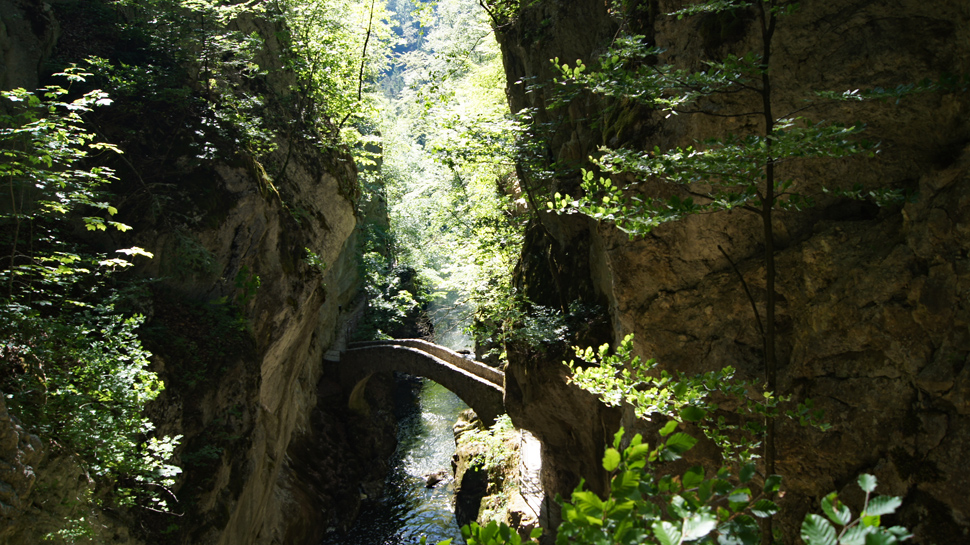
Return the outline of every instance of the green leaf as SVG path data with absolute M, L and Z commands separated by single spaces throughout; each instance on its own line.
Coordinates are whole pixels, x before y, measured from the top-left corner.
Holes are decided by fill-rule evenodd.
M 683 432 L 679 432 L 670 436 L 667 440 L 665 444 L 667 448 L 673 450 L 679 454 L 685 452 L 697 444 L 697 439 Z
M 624 433 L 624 428 L 621 427 L 615 434 L 613 444 L 614 448 L 618 449 L 621 443 Z
M 733 488 L 732 484 L 728 481 L 724 479 L 716 479 L 714 482 L 714 490 L 717 494 L 724 495 L 729 493 Z
M 876 477 L 870 474 L 863 474 L 858 477 L 857 482 L 864 492 L 871 493 L 875 491 L 877 484 Z
M 675 398 L 680 398 L 684 396 L 687 392 L 689 385 L 685 382 L 675 382 L 671 385 L 671 389 L 673 393 Z M 676 199 L 676 197 L 673 198 Z
M 822 499 L 820 503 L 824 513 L 828 516 L 831 521 L 842 526 L 848 525 L 852 518 L 852 514 L 848 507 L 841 503 L 838 499 L 837 495 L 833 492 Z
M 872 498 L 866 508 L 865 514 L 871 516 L 890 514 L 894 512 L 902 505 L 902 501 L 900 497 L 890 496 L 877 496 L 879 497 Z
M 885 529 L 888 532 L 892 535 L 896 536 L 900 541 L 909 539 L 914 536 L 904 527 L 900 526 L 893 526 Z
M 701 503 L 705 503 L 711 498 L 714 480 L 704 480 L 697 488 L 697 492 L 698 498 Z
M 683 408 L 680 412 L 680 418 L 689 422 L 698 422 L 705 418 L 707 413 L 705 410 L 698 407 L 689 405 Z
M 739 478 L 742 483 L 749 482 L 753 478 L 756 473 L 757 469 L 756 464 L 752 463 L 747 463 L 741 470 L 739 474 Z
M 807 545 L 837 545 L 837 539 L 835 530 L 828 520 L 816 514 L 808 514 L 802 523 L 800 535 Z
M 771 475 L 766 478 L 763 490 L 766 494 L 771 494 L 775 493 L 779 491 L 782 478 L 780 475 Z
M 682 483 L 685 489 L 695 488 L 703 482 L 705 475 L 704 468 L 701 466 L 694 466 L 685 472 L 682 479 Z
M 649 444 L 641 444 L 632 446 L 627 449 L 626 452 L 628 463 L 643 459 L 651 450 Z
M 778 505 L 768 499 L 760 499 L 750 508 L 751 513 L 758 518 L 766 518 L 776 514 L 779 510 Z
M 613 448 L 608 448 L 605 452 L 603 460 L 603 466 L 605 470 L 611 472 L 617 468 L 621 460 L 620 454 L 617 450 Z
M 694 541 L 702 538 L 706 536 L 716 528 L 717 524 L 717 519 L 715 515 L 708 511 L 704 511 L 695 514 L 684 521 L 683 528 L 683 541 Z
M 518 534 L 512 531 L 510 527 L 504 522 L 500 524 L 499 533 L 504 542 L 509 543 L 515 543 L 520 541 Z M 518 539 L 513 539 L 513 534 Z
M 678 545 L 681 543 L 682 535 L 680 531 L 671 523 L 667 521 L 660 521 L 653 524 L 652 529 L 655 536 L 661 545 Z
M 680 423 L 671 419 L 659 432 L 659 434 L 664 437 L 669 435 L 674 432 L 679 424 Z
M 611 490 L 614 498 L 619 499 L 629 497 L 638 491 L 639 483 L 638 472 L 634 471 L 623 471 L 613 477 L 611 481 Z
M 577 505 L 580 509 L 593 510 L 601 512 L 603 510 L 604 504 L 602 500 L 594 493 L 590 491 L 574 491 L 572 495 L 573 503 Z
M 866 534 L 865 545 L 892 545 L 898 542 L 895 536 L 889 534 L 879 533 Z
M 853 526 L 853 527 L 845 529 L 840 539 L 840 545 L 864 545 L 866 535 L 873 532 L 875 529 L 862 526 Z
M 754 520 L 749 517 L 738 517 L 722 525 L 718 529 L 719 533 L 718 540 L 718 545 L 757 545 L 760 541 L 759 529 Z
M 138 247 L 131 247 L 129 248 L 116 250 L 116 252 L 121 253 L 132 256 L 137 255 L 144 256 L 149 258 L 153 258 L 153 253 L 147 251 L 142 248 Z

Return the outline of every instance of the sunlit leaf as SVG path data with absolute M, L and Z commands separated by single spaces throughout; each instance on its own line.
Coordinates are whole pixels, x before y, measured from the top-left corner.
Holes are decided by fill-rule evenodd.
M 621 458 L 620 454 L 615 448 L 610 448 L 605 451 L 603 461 L 603 466 L 606 471 L 612 471 L 616 469 L 620 462 Z
M 680 545 L 683 535 L 679 529 L 671 523 L 667 521 L 660 521 L 653 524 L 652 527 L 653 534 L 661 545 Z

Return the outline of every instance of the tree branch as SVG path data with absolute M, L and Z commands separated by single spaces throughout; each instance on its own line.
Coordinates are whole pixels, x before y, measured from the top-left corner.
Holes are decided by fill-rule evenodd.
M 760 334 L 764 339 L 765 332 L 763 324 L 755 301 L 743 276 L 736 265 L 731 259 L 722 247 L 721 245 L 717 245 L 717 248 L 729 263 L 741 282 L 742 287 L 750 303 L 756 319 L 756 323 Z
M 364 73 L 366 65 L 367 49 L 372 31 L 374 10 L 376 0 L 372 0 L 370 8 L 369 19 L 361 56 L 361 63 L 359 72 L 358 87 L 358 105 L 362 100 L 362 92 L 364 80 Z M 337 127 L 337 131 L 338 135 L 343 126 L 353 112 L 352 109 L 343 117 Z
M 485 0 L 479 0 L 479 4 L 485 11 L 493 22 L 494 27 L 498 28 L 501 25 L 497 17 L 493 11 L 489 9 L 487 5 Z

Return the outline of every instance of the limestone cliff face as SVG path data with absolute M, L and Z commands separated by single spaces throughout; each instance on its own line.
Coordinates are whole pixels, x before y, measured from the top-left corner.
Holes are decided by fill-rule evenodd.
M 807 193 L 827 184 L 915 189 L 916 202 L 880 209 L 864 202 L 830 199 L 805 212 L 776 214 L 775 228 L 779 277 L 779 390 L 815 400 L 835 428 L 818 434 L 783 421 L 779 433 L 778 471 L 784 475 L 794 524 L 821 494 L 847 486 L 863 470 L 878 475 L 882 492 L 904 496 L 903 520 L 926 542 L 965 542 L 970 503 L 959 491 L 970 484 L 960 465 L 970 439 L 967 397 L 970 386 L 967 288 L 970 276 L 966 230 L 970 185 L 970 95 L 942 92 L 911 97 L 898 103 L 820 104 L 802 114 L 812 119 L 867 123 L 866 137 L 882 144 L 876 158 L 796 163 L 785 168 Z M 749 303 L 719 244 L 739 267 L 760 306 L 765 301 L 759 218 L 735 212 L 693 217 L 659 228 L 645 240 L 632 241 L 611 227 L 576 218 L 545 215 L 524 249 L 520 281 L 537 299 L 601 301 L 608 309 L 614 340 L 635 332 L 637 351 L 669 368 L 693 373 L 733 365 L 747 378 L 760 377 L 760 340 Z M 895 85 L 970 71 L 970 8 L 965 3 L 902 0 L 883 4 L 847 1 L 803 3 L 797 12 L 778 21 L 771 67 L 777 111 L 795 110 L 808 92 Z M 562 383 L 562 370 L 555 356 L 537 362 L 533 353 L 510 353 L 508 400 L 512 419 L 543 439 L 547 464 L 545 482 L 552 492 L 568 493 L 579 474 L 596 469 L 605 437 L 620 421 Z M 522 85 L 509 85 L 511 110 L 537 107 L 539 120 L 556 125 L 546 153 L 550 159 L 578 165 L 600 145 L 662 148 L 754 128 L 741 117 L 683 116 L 667 119 L 651 112 L 623 109 L 604 115 L 595 99 L 579 98 L 564 110 L 548 111 L 549 88 L 527 93 Z M 499 31 L 509 81 L 545 82 L 555 75 L 548 59 L 589 61 L 607 48 L 618 28 L 601 0 L 546 1 L 528 8 Z M 683 2 L 633 2 L 631 28 L 688 65 L 731 52 L 742 53 L 757 48 L 759 30 L 744 12 L 729 33 L 712 20 L 679 20 L 661 14 L 680 8 Z M 543 191 L 577 192 L 576 174 L 561 176 Z
M 173 508 L 181 517 L 96 512 L 86 498 L 87 483 L 64 457 L 42 455 L 37 440 L 0 405 L 0 454 L 18 475 L 4 475 L 2 514 L 3 543 L 36 543 L 68 516 L 86 516 L 95 523 L 97 543 L 136 542 L 139 536 L 160 543 L 239 544 L 316 543 L 320 533 L 355 515 L 363 490 L 370 492 L 383 481 L 382 465 L 367 460 L 386 459 L 393 448 L 394 425 L 390 413 L 359 417 L 346 409 L 344 385 L 323 376 L 323 357 L 345 333 L 357 290 L 357 269 L 353 239 L 357 193 L 356 170 L 348 153 L 340 147 L 325 150 L 294 135 L 277 136 L 277 150 L 258 161 L 243 149 L 203 158 L 193 146 L 192 121 L 184 117 L 183 105 L 148 95 L 120 100 L 115 108 L 91 120 L 108 140 L 119 144 L 127 153 L 116 165 L 121 220 L 134 226 L 131 240 L 93 241 L 106 247 L 135 243 L 156 254 L 153 260 L 142 262 L 130 279 L 151 279 L 142 295 L 133 300 L 134 310 L 146 314 L 143 338 L 168 389 L 149 409 L 162 434 L 184 436 L 176 458 L 185 471 L 175 490 L 181 501 Z M 77 15 L 97 8 L 96 3 L 59 2 L 52 9 L 39 1 L 13 0 L 0 2 L 0 84 L 36 87 L 39 68 L 51 50 L 59 12 L 62 41 L 53 54 L 58 57 L 92 52 L 106 57 L 128 44 L 112 36 L 105 23 Z M 291 88 L 295 76 L 285 70 L 275 23 L 250 17 L 235 24 L 246 33 L 258 32 L 266 42 L 256 59 L 268 75 L 256 76 L 242 83 L 279 100 L 266 106 L 265 115 L 297 119 Z M 307 257 L 312 251 L 326 267 L 314 266 Z M 379 385 L 367 393 L 379 396 Z
M 40 438 L 26 431 L 19 420 L 9 414 L 4 399 L 0 399 L 0 460 L 3 464 L 3 473 L 2 477 L 4 485 L 0 490 L 0 516 L 5 526 L 15 517 L 22 513 L 37 478 L 34 468 L 40 463 L 43 455 L 43 446 Z

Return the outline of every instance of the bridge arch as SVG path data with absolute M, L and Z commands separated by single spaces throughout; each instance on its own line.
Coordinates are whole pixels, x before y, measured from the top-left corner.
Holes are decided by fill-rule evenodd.
M 404 339 L 398 340 L 351 343 L 340 355 L 339 369 L 345 379 L 358 380 L 373 372 L 384 372 L 399 371 L 433 380 L 453 392 L 475 411 L 484 424 L 490 426 L 498 416 L 504 413 L 504 376 L 502 372 L 443 347 L 420 339 Z

